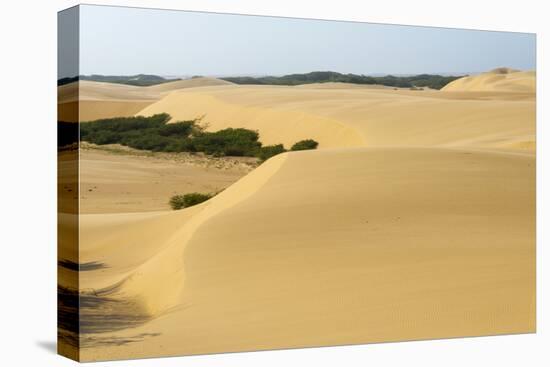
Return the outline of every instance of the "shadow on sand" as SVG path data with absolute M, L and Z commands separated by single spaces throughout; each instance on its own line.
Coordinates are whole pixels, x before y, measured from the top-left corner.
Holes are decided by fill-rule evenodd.
M 58 338 L 60 343 L 64 343 L 74 347 L 88 347 L 112 345 L 122 345 L 137 342 L 149 337 L 157 336 L 157 333 L 144 333 L 129 337 L 122 338 L 110 336 L 102 336 L 102 334 L 140 326 L 154 318 L 144 310 L 137 299 L 126 299 L 115 296 L 124 282 L 123 281 L 112 286 L 97 290 L 75 290 L 58 285 Z M 94 270 L 104 267 L 101 263 L 93 263 Z M 77 264 L 73 268 L 83 270 L 83 264 Z

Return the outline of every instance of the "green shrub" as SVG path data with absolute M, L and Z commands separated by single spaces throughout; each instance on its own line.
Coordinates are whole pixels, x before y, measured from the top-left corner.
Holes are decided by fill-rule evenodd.
M 262 146 L 258 140 L 259 136 L 258 132 L 241 128 L 228 128 L 215 132 L 202 132 L 192 139 L 195 150 L 218 156 L 253 156 L 256 151 Z
M 164 151 L 167 152 L 196 152 L 196 150 L 192 141 L 192 139 L 180 139 L 182 140 L 173 139 L 165 146 Z
M 82 141 L 86 141 L 100 145 L 117 143 L 139 149 L 161 150 L 167 145 L 169 141 L 160 135 L 159 130 L 164 127 L 170 118 L 169 114 L 159 114 L 149 117 L 142 116 L 118 118 L 102 119 L 91 122 L 80 123 L 80 136 Z
M 278 145 L 265 146 L 260 148 L 257 153 L 256 156 L 262 160 L 263 161 L 264 161 L 276 155 L 281 153 L 286 152 L 286 150 L 282 144 L 276 144 Z
M 182 122 L 178 122 L 164 125 L 159 128 L 159 134 L 163 136 L 189 137 L 193 131 L 195 123 L 194 121 L 184 121 Z
M 193 206 L 201 203 L 209 199 L 215 195 L 198 193 L 194 192 L 196 193 L 192 193 L 181 195 L 176 195 L 172 196 L 169 202 L 170 205 L 173 210 L 177 210 Z
M 82 123 L 80 132 L 81 140 L 100 145 L 117 143 L 137 149 L 145 150 L 171 152 L 199 152 L 219 156 L 254 156 L 261 146 L 258 132 L 241 128 L 230 128 L 214 132 L 205 132 L 205 126 L 199 125 L 201 118 L 195 120 L 167 123 L 170 118 L 169 114 L 160 114 L 149 117 L 140 116 L 132 117 L 104 119 Z
M 99 144 L 103 145 L 116 143 L 120 138 L 120 134 L 118 134 L 114 132 L 106 130 L 107 131 L 98 131 L 95 136 L 95 141 Z
M 290 150 L 293 151 L 306 150 L 315 149 L 317 148 L 319 143 L 317 141 L 310 139 L 305 139 L 307 140 L 302 140 L 296 143 L 292 146 Z

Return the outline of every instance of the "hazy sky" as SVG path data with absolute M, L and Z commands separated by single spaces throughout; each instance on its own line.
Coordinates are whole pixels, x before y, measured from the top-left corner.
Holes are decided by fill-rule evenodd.
M 116 7 L 82 6 L 80 10 L 80 74 L 128 75 L 142 73 L 162 75 L 278 75 L 323 70 L 362 74 L 400 74 L 448 72 L 452 73 L 485 71 L 502 66 L 523 69 L 535 69 L 535 34 L 479 31 L 328 21 L 143 9 Z

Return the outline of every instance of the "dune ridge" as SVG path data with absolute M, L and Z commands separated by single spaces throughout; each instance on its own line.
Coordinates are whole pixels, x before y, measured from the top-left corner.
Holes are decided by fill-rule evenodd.
M 182 252 L 185 246 L 195 231 L 204 221 L 243 200 L 262 187 L 284 162 L 286 156 L 281 154 L 255 170 L 219 194 L 213 199 L 199 206 L 184 211 L 167 214 L 112 214 L 108 216 L 109 221 L 122 222 L 116 228 L 126 231 L 127 226 L 133 225 L 128 221 L 134 218 L 146 218 L 159 223 L 152 226 L 144 221 L 140 224 L 158 233 L 158 225 L 167 223 L 169 217 L 178 218 L 179 226 L 171 231 L 169 237 L 161 238 L 154 238 L 155 242 L 164 244 L 164 248 L 157 248 L 158 253 L 151 254 L 144 263 L 139 265 L 139 272 L 134 268 L 128 273 L 123 272 L 119 274 L 116 282 L 123 281 L 123 285 L 118 293 L 125 298 L 139 298 L 151 315 L 155 315 L 177 305 L 179 298 L 179 292 L 184 282 L 183 263 L 177 259 L 183 260 Z M 95 248 L 92 252 L 82 251 L 80 261 L 87 262 L 98 254 L 108 250 L 109 245 L 99 239 L 93 232 L 104 225 L 103 218 L 99 225 L 93 223 L 100 216 L 92 215 L 81 215 L 81 224 L 84 229 L 82 248 Z M 90 285 L 94 288 L 103 288 L 113 281 L 113 274 L 108 274 L 106 283 L 101 283 L 102 277 L 90 277 Z M 129 242 L 133 244 L 136 239 L 132 237 Z M 97 249 L 97 243 L 102 243 L 101 247 Z M 159 282 L 163 284 L 163 288 L 158 287 Z M 182 221 L 182 216 L 188 219 Z M 100 238 L 106 238 L 103 233 Z M 158 220 L 160 215 L 162 220 Z
M 180 296 L 185 284 L 184 259 L 183 254 L 186 244 L 200 225 L 210 217 L 245 199 L 259 189 L 281 165 L 285 158 L 283 154 L 239 181 L 237 188 L 230 188 L 218 195 L 215 200 L 182 211 L 114 214 L 85 214 L 78 217 L 80 229 L 80 248 L 77 259 L 63 259 L 60 263 L 67 262 L 82 266 L 79 275 L 79 293 L 81 298 L 86 300 L 81 306 L 79 313 L 80 333 L 80 347 L 90 350 L 101 347 L 119 346 L 126 343 L 142 341 L 158 334 L 149 332 L 134 334 L 133 330 L 139 325 L 185 308 Z M 70 275 L 75 269 L 60 266 L 59 288 L 73 293 L 71 281 L 75 277 Z M 74 348 L 73 341 L 77 336 L 66 330 L 62 330 L 65 339 L 69 341 L 63 348 Z M 84 264 L 95 264 L 87 271 L 82 271 Z M 140 229 L 129 234 L 129 228 Z M 72 248 L 62 254 L 71 255 Z M 121 336 L 128 329 L 131 335 Z M 140 251 L 135 251 L 136 242 L 140 247 Z M 81 360 L 93 360 L 90 356 Z

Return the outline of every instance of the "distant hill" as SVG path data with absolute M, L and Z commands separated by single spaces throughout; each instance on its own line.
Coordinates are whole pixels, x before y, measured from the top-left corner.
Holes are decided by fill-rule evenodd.
M 292 74 L 278 77 L 274 76 L 256 77 L 251 77 L 247 76 L 241 77 L 225 77 L 220 79 L 239 84 L 281 85 L 298 85 L 314 83 L 335 82 L 358 84 L 382 85 L 386 86 L 403 88 L 426 87 L 434 89 L 440 89 L 449 83 L 463 76 L 446 76 L 430 74 L 422 74 L 411 76 L 395 76 L 391 75 L 383 76 L 370 76 L 354 74 L 345 74 L 329 71 L 315 71 L 310 73 L 298 74 Z
M 109 76 L 93 74 L 94 75 L 82 75 L 69 78 L 63 78 L 58 80 L 58 86 L 64 85 L 73 82 L 80 80 L 103 82 L 122 84 L 138 86 L 148 86 L 160 84 L 168 82 L 171 82 L 182 79 L 170 79 L 164 78 L 160 76 L 155 75 L 141 74 L 129 76 Z

